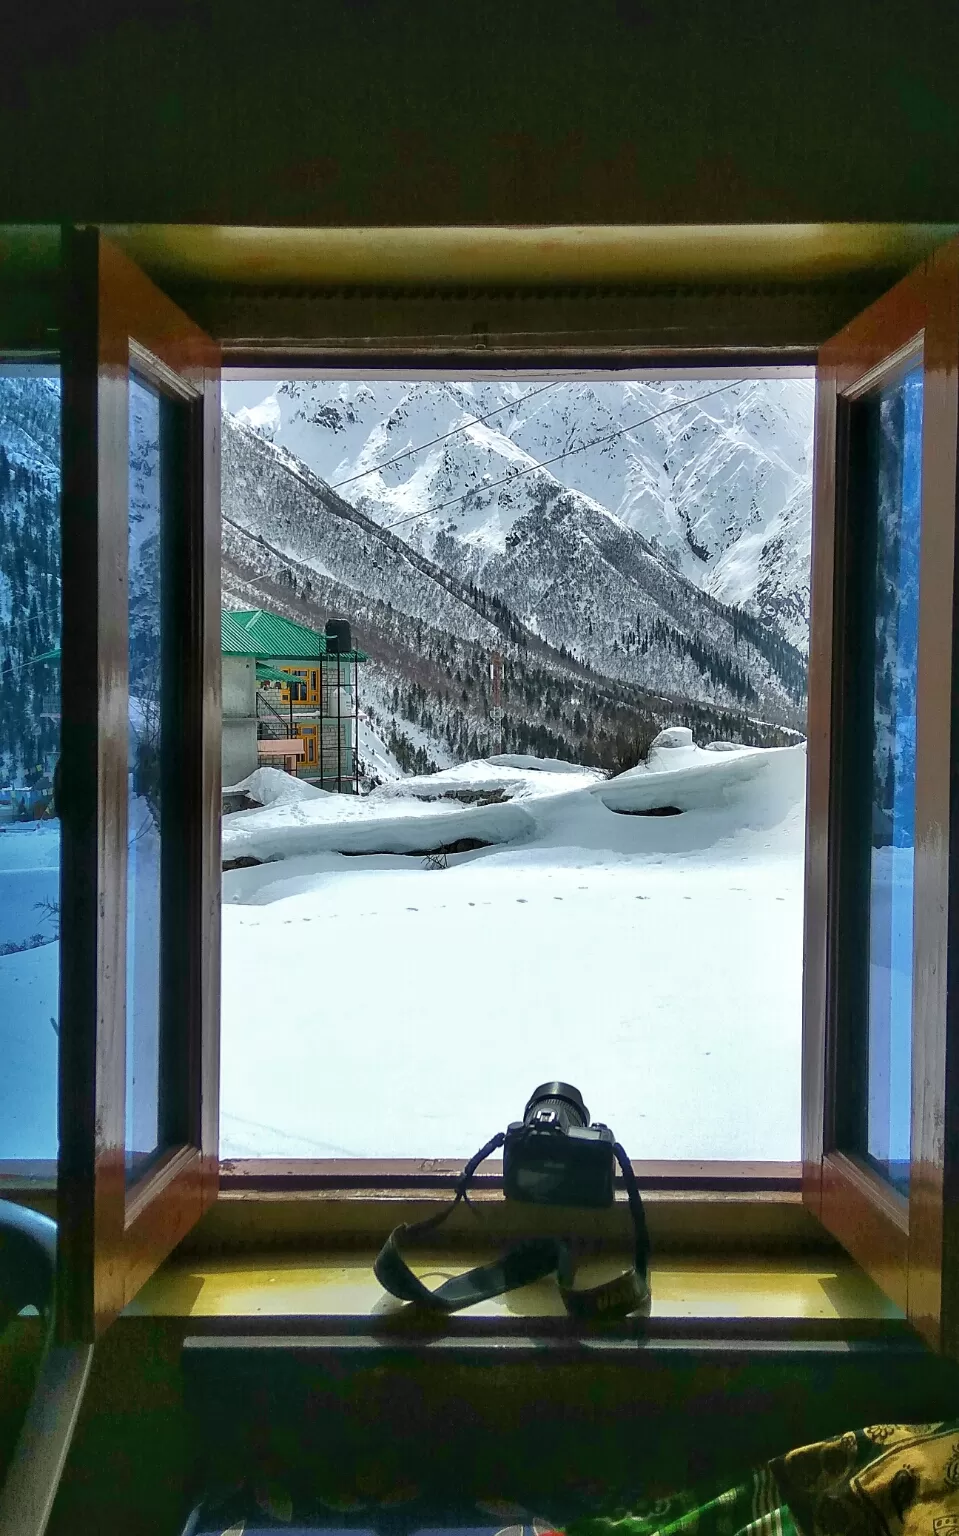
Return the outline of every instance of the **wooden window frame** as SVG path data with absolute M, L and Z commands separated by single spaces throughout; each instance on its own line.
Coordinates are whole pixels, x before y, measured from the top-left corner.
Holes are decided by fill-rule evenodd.
M 266 346 L 246 340 L 224 349 L 223 376 L 254 372 L 305 377 L 319 369 L 392 378 L 404 370 L 469 371 L 550 369 L 574 377 L 634 373 L 638 368 L 648 376 L 685 371 L 688 376 L 779 373 L 807 368 L 815 359 L 808 350 L 777 345 L 757 350 L 735 345 L 722 351 L 696 349 L 687 342 L 684 350 L 663 350 L 649 345 L 601 356 L 601 344 L 579 350 L 570 344 L 567 330 L 563 345 L 530 353 L 520 345 L 499 350 L 465 350 L 451 354 L 444 340 L 400 355 L 390 346 L 377 351 L 377 342 L 364 335 L 363 341 L 319 353 L 316 346 Z M 437 1160 L 389 1165 L 366 1163 L 351 1173 L 342 1162 L 301 1164 L 259 1159 L 255 1165 L 237 1161 L 223 1163 L 224 1197 L 231 1198 L 230 1184 L 245 1198 L 267 1203 L 282 1189 L 305 1199 L 343 1188 L 355 1203 L 381 1204 L 398 1191 L 426 1186 L 446 1191 L 460 1165 Z M 660 1199 L 695 1189 L 718 1199 L 755 1199 L 758 1206 L 771 1195 L 794 1199 L 797 1171 L 795 1165 L 763 1165 L 760 1173 L 742 1164 L 637 1164 L 637 1170 L 647 1189 L 658 1190 Z M 284 328 L 286 335 L 316 335 L 309 299 L 291 301 L 295 321 Z M 474 346 L 488 349 L 489 331 Z M 488 1177 L 487 1189 L 495 1190 L 496 1176 Z M 255 327 L 247 327 L 245 335 L 255 334 Z M 808 1169 L 808 1141 L 804 1153 Z M 377 1188 L 369 1188 L 372 1174 Z
M 350 341 L 330 352 L 308 346 L 259 348 L 247 343 L 223 348 L 223 379 L 340 377 L 361 380 L 408 378 L 554 375 L 569 382 L 679 376 L 695 379 L 812 377 L 816 354 L 800 349 L 734 347 L 720 350 L 677 348 L 657 355 L 646 348 L 607 354 L 599 348 L 574 353 L 565 339 L 558 346 L 519 352 L 497 347 L 450 352 L 446 336 L 433 343 L 424 337 L 418 349 L 392 354 Z M 450 1194 L 466 1159 L 440 1157 L 347 1159 L 225 1158 L 219 1167 L 222 1194 L 269 1200 L 282 1195 L 307 1200 L 315 1196 L 350 1194 L 357 1203 L 387 1202 L 395 1209 L 400 1195 L 416 1198 L 427 1192 Z M 641 1189 L 664 1199 L 701 1192 L 737 1201 L 754 1196 L 758 1202 L 796 1199 L 802 1190 L 802 1161 L 670 1160 L 632 1160 Z M 502 1177 L 494 1161 L 479 1170 L 474 1183 L 478 1191 L 491 1195 L 502 1190 Z M 507 1217 L 498 1223 L 494 1207 L 486 1206 L 483 1214 L 493 1232 L 512 1227 Z M 595 1212 L 584 1225 L 595 1226 Z
M 91 1339 L 107 1325 L 216 1197 L 218 1175 L 219 809 L 220 766 L 219 547 L 219 350 L 94 228 L 64 231 L 62 553 L 71 579 L 64 582 L 62 629 L 62 734 L 63 779 L 60 1021 L 57 1332 L 63 1343 Z M 125 1008 L 127 704 L 128 379 L 133 371 L 161 389 L 181 410 L 183 462 L 175 470 L 184 501 L 178 520 L 178 599 L 185 776 L 180 821 L 184 849 L 176 882 L 187 938 L 168 1021 L 176 1033 L 163 1056 L 184 1062 L 183 1091 L 171 1092 L 171 1072 L 161 1073 L 161 1097 L 168 1101 L 170 1144 L 130 1189 L 125 1174 Z M 166 961 L 162 973 L 166 990 L 178 971 Z
M 959 695 L 956 644 L 957 479 L 959 460 L 959 241 L 942 248 L 839 332 L 820 352 L 816 412 L 811 626 L 821 641 L 810 653 L 803 1083 L 803 1191 L 807 1205 L 894 1300 L 933 1349 L 959 1352 L 959 1019 L 956 964 L 959 959 L 959 789 L 955 773 Z M 844 901 L 843 744 L 850 706 L 846 606 L 856 545 L 848 482 L 849 407 L 908 354 L 921 338 L 924 379 L 916 800 L 911 1182 L 908 1200 L 842 1144 L 842 1101 L 850 1080 L 843 1054 L 849 1031 L 841 956 Z

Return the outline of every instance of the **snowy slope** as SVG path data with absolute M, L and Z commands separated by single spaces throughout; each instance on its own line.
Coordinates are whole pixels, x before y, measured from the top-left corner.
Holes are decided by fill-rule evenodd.
M 503 552 L 512 529 L 549 491 L 566 487 L 611 512 L 692 580 L 727 602 L 745 603 L 805 648 L 808 617 L 808 517 L 811 493 L 812 383 L 806 380 L 627 382 L 539 383 L 496 380 L 482 383 L 286 381 L 258 404 L 240 407 L 245 422 L 291 451 L 381 523 L 401 522 L 409 538 L 444 564 L 481 573 L 487 558 Z M 548 469 L 510 483 L 515 471 L 548 460 Z M 743 540 L 754 546 L 748 558 L 736 558 Z M 448 504 L 468 491 L 469 500 Z
M 397 759 L 372 722 L 368 710 L 361 709 L 359 721 L 358 742 L 359 755 L 366 777 L 381 784 L 393 782 L 403 777 L 403 770 Z

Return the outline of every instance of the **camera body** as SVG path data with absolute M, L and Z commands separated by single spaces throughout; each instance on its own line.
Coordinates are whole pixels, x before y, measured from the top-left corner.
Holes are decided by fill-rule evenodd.
M 589 1113 L 577 1088 L 555 1080 L 537 1088 L 528 1101 L 522 1121 L 508 1125 L 504 1145 L 504 1194 L 509 1199 L 545 1205 L 603 1208 L 613 1205 L 615 1164 L 613 1131 L 601 1124 L 589 1125 Z

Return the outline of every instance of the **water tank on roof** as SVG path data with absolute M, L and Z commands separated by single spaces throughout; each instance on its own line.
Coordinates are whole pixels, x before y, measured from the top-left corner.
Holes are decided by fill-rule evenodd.
M 352 649 L 351 628 L 349 622 L 341 619 L 329 619 L 325 625 L 326 647 L 327 654 L 342 654 L 349 653 Z

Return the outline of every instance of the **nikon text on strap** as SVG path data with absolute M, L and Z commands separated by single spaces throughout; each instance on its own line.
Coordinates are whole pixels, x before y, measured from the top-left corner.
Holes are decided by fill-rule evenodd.
M 635 1236 L 635 1266 L 601 1285 L 581 1289 L 574 1286 L 574 1264 L 567 1241 L 555 1238 L 530 1238 L 515 1245 L 498 1260 L 449 1279 L 431 1291 L 414 1274 L 400 1251 L 401 1244 L 416 1242 L 433 1233 L 467 1195 L 468 1187 L 479 1165 L 505 1141 L 500 1132 L 473 1156 L 456 1182 L 454 1201 L 443 1211 L 420 1222 L 396 1227 L 387 1240 L 374 1263 L 374 1272 L 382 1287 L 399 1299 L 448 1314 L 555 1273 L 567 1314 L 581 1320 L 621 1317 L 643 1308 L 649 1300 L 648 1264 L 649 1246 L 644 1212 L 633 1169 L 622 1147 L 617 1142 L 613 1149 L 624 1179 Z

